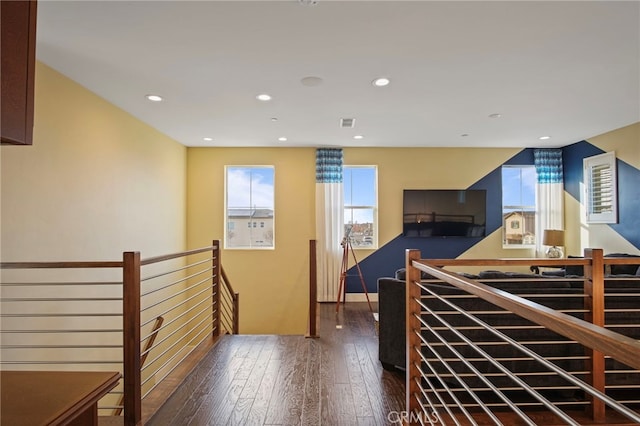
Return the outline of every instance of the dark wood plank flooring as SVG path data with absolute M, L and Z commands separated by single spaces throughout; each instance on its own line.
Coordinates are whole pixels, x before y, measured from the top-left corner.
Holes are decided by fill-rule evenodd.
M 315 339 L 298 336 L 254 335 L 226 336 L 209 352 L 177 390 L 146 424 L 151 425 L 391 425 L 390 419 L 398 418 L 389 413 L 404 411 L 404 373 L 383 371 L 378 359 L 378 343 L 373 317 L 366 303 L 345 303 L 336 315 L 335 304 L 320 304 L 319 338 Z

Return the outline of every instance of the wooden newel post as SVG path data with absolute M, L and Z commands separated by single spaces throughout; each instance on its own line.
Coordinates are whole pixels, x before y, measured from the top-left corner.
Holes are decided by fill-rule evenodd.
M 584 257 L 591 260 L 590 265 L 585 265 L 584 269 L 585 315 L 585 320 L 603 328 L 605 324 L 604 306 L 605 308 L 604 293 L 604 270 L 603 249 L 588 249 L 584 250 Z M 589 373 L 587 378 L 587 382 L 596 389 L 603 393 L 605 392 L 605 359 L 603 353 L 589 348 L 585 347 L 586 357 L 586 369 Z M 594 421 L 599 422 L 604 422 L 605 418 L 605 406 L 604 402 L 597 398 L 590 397 L 591 404 L 588 408 Z
M 405 285 L 406 301 L 406 408 L 408 415 L 410 424 L 414 424 L 417 415 L 420 410 L 418 401 L 416 397 L 419 392 L 417 380 L 420 380 L 418 366 L 420 362 L 420 358 L 419 354 L 420 348 L 420 337 L 415 333 L 420 331 L 420 324 L 419 320 L 420 310 L 419 304 L 415 301 L 420 299 L 421 295 L 421 289 L 413 283 L 420 281 L 421 275 L 420 270 L 412 266 L 413 260 L 419 260 L 421 255 L 419 250 L 406 250 L 406 281 Z
M 309 323 L 307 337 L 318 337 L 317 330 L 317 320 L 316 322 L 317 314 L 317 263 L 316 240 L 309 240 L 309 260 L 310 264 L 309 273 Z
M 220 302 L 221 292 L 221 277 L 222 273 L 221 268 L 221 251 L 220 249 L 219 240 L 213 240 L 212 245 L 213 246 L 212 253 L 212 328 L 213 328 L 212 332 L 213 336 L 220 336 L 220 324 L 221 306 Z
M 124 426 L 131 426 L 138 425 L 141 420 L 141 335 L 140 308 L 141 304 L 140 277 L 141 262 L 139 252 L 123 252 L 123 331 L 124 381 Z
M 240 297 L 238 292 L 237 292 L 233 294 L 235 295 L 234 300 L 233 322 L 233 334 L 240 334 L 239 331 L 239 317 L 240 319 L 239 310 L 240 305 L 239 301 L 239 297 Z

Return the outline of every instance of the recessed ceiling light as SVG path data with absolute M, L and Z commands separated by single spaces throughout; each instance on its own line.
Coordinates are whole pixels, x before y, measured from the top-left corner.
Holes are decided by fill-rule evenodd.
M 379 77 L 381 78 L 376 78 L 376 79 L 372 81 L 372 84 L 377 87 L 382 87 L 386 86 L 390 84 L 390 79 L 386 77 Z
M 273 98 L 269 95 L 264 93 L 256 96 L 257 99 L 261 101 L 269 101 Z
M 279 137 L 278 140 L 279 141 L 283 142 L 288 140 L 287 139 L 286 137 Z
M 541 140 L 546 140 L 550 139 L 550 136 L 542 136 L 538 138 Z
M 495 113 L 491 114 L 487 117 L 492 118 L 500 118 L 501 116 L 502 115 L 498 113 Z
M 323 83 L 323 79 L 319 77 L 315 76 L 308 76 L 301 79 L 301 81 L 302 85 L 311 87 L 320 85 Z
M 162 96 L 150 94 L 145 97 L 150 101 L 155 102 L 159 102 L 163 100 Z
M 203 140 L 208 142 L 213 141 L 213 138 L 209 137 L 204 137 Z
M 363 139 L 363 135 L 357 135 L 353 136 L 353 139 L 359 140 Z

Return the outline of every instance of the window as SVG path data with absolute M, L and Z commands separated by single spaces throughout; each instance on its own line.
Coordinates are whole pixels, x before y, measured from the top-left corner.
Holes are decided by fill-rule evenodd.
M 349 235 L 351 243 L 353 248 L 377 248 L 377 166 L 343 166 L 344 204 L 344 217 L 345 235 Z
M 226 225 L 225 248 L 230 249 L 274 249 L 274 166 L 226 166 L 225 171 L 225 217 Z M 260 228 L 257 227 L 258 220 L 261 224 Z
M 617 223 L 617 179 L 616 158 L 614 152 L 610 152 L 583 159 L 583 166 L 586 195 L 585 199 L 586 215 L 587 223 Z
M 502 166 L 502 201 L 503 223 L 503 248 L 529 248 L 534 246 L 536 233 L 535 224 L 536 201 L 535 196 L 536 174 L 535 166 Z

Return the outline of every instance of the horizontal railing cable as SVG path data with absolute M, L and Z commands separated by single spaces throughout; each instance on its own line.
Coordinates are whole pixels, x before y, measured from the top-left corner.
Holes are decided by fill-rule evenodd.
M 121 317 L 123 313 L 40 313 L 18 314 L 19 313 L 11 314 L 6 314 L 2 313 L 0 317 L 11 318 L 63 318 L 86 317 Z
M 178 363 L 175 364 L 174 368 L 190 354 L 196 347 L 207 339 L 208 335 L 208 330 L 202 329 L 188 341 L 185 347 L 189 347 L 189 343 L 193 343 L 202 333 L 207 333 L 194 345 L 192 345 L 192 349 L 181 358 Z M 158 368 L 155 370 L 156 372 L 167 366 L 174 361 L 176 357 L 181 353 L 177 352 Z M 141 383 L 144 385 L 153 377 L 151 376 Z M 156 381 L 157 384 L 160 381 Z M 152 390 L 150 388 L 149 392 Z
M 89 281 L 87 282 L 2 282 L 2 287 L 30 287 L 53 286 L 84 286 L 82 287 L 91 286 L 110 286 L 115 285 L 122 286 L 122 281 L 116 282 L 99 282 Z
M 188 326 L 191 321 L 197 318 L 204 312 L 208 309 L 206 305 L 205 308 L 197 312 L 193 315 L 185 322 L 177 327 L 161 339 L 156 341 L 153 347 L 145 351 L 142 351 L 141 355 L 145 355 L 152 351 L 178 332 Z M 162 331 L 164 326 L 157 330 L 157 332 Z M 188 332 L 192 331 L 192 329 L 186 331 Z M 166 323 L 171 324 L 171 321 Z M 151 337 L 154 333 L 148 336 Z
M 202 304 L 207 304 L 207 306 L 212 306 L 208 304 L 210 301 L 206 299 L 201 300 L 201 301 L 180 313 L 174 317 L 170 320 L 164 321 L 162 326 L 157 330 L 153 331 L 149 334 L 141 338 L 141 343 L 145 342 L 145 341 L 158 332 L 170 327 L 174 323 L 181 319 L 185 316 L 191 313 Z M 175 309 L 171 309 L 158 316 L 163 316 L 173 311 Z M 147 322 L 147 324 L 156 320 L 156 318 L 151 319 L 153 320 Z
M 184 293 L 184 290 L 179 292 L 171 295 L 155 303 L 148 305 L 141 309 L 141 313 L 145 312 L 166 302 Z M 211 288 L 205 287 L 204 289 L 193 295 L 183 300 L 175 305 L 174 308 L 185 304 L 207 291 Z M 191 287 L 196 287 L 199 285 L 197 284 Z
M 151 280 L 159 278 L 179 272 L 190 269 L 191 268 L 211 261 L 211 258 L 206 258 L 206 259 L 184 266 L 167 271 L 155 274 L 156 275 L 151 275 L 141 278 L 141 284 Z
M 141 295 L 141 297 L 144 297 L 171 287 L 185 282 L 211 270 L 210 268 L 203 270 L 199 271 L 189 276 L 184 277 L 180 279 L 158 287 L 148 291 Z M 211 276 L 208 276 L 206 280 L 211 280 Z
M 71 334 L 88 333 L 122 333 L 123 329 L 121 328 L 117 329 L 112 329 L 18 329 L 20 330 L 12 329 L 3 329 L 2 333 L 23 333 L 27 334 L 34 333 L 32 334 L 53 333 Z
M 206 289 L 195 295 L 189 298 L 178 304 L 168 308 L 156 316 L 149 319 L 141 323 L 141 328 L 155 321 L 155 318 L 158 316 L 164 316 L 172 312 L 181 307 L 186 303 L 190 302 L 194 298 L 206 291 Z M 182 313 L 175 317 L 176 318 L 182 317 L 191 311 L 193 307 L 187 308 Z M 203 299 L 194 306 L 197 306 L 208 301 L 207 299 Z M 170 321 L 163 326 L 164 329 L 168 325 L 174 321 Z M 146 308 L 140 312 L 148 310 L 148 308 Z M 145 339 L 140 339 L 143 341 Z
M 60 297 L 56 298 L 52 297 L 47 298 L 25 297 L 8 297 L 0 299 L 1 302 L 58 302 L 62 301 L 69 302 L 89 302 L 94 301 L 99 302 L 118 301 L 122 301 L 122 297 L 88 297 L 78 298 Z
M 186 257 L 188 256 L 205 252 L 210 252 L 217 247 L 213 246 L 206 247 L 175 253 L 147 258 L 140 261 L 141 266 L 148 265 L 178 258 Z
M 0 269 L 81 269 L 104 268 L 122 268 L 124 264 L 122 261 L 71 261 L 73 262 L 64 261 L 62 262 L 0 262 Z

